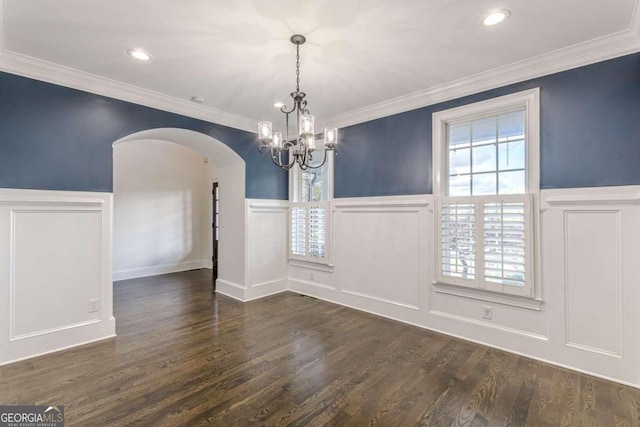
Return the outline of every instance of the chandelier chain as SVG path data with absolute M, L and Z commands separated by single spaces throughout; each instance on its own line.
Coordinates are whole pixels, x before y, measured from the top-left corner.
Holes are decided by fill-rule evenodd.
M 299 53 L 300 49 L 300 45 L 298 43 L 296 46 L 296 92 L 300 92 L 299 86 L 300 82 L 300 69 L 299 71 L 300 65 L 300 57 Z
M 258 132 L 260 144 L 258 148 L 260 152 L 268 150 L 273 164 L 287 171 L 298 164 L 301 170 L 317 169 L 326 164 L 328 153 L 334 154 L 337 143 L 337 128 L 325 129 L 324 140 L 324 146 L 322 162 L 312 165 L 316 149 L 316 142 L 314 130 L 314 118 L 307 107 L 306 94 L 300 91 L 300 45 L 305 43 L 305 37 L 295 33 L 289 40 L 296 45 L 296 91 L 289 94 L 293 99 L 293 104 L 290 110 L 283 105 L 275 104 L 285 116 L 285 127 L 284 132 L 274 132 L 270 121 L 262 121 L 258 123 Z M 296 114 L 293 119 L 296 123 L 295 134 L 290 136 L 290 114 Z M 283 163 L 283 151 L 288 153 L 288 162 Z

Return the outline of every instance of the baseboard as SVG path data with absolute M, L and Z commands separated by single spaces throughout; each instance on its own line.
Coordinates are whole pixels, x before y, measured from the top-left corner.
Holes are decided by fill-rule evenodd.
M 284 277 L 283 279 L 278 279 L 251 285 L 248 289 L 245 290 L 244 299 L 245 302 L 261 298 L 283 292 L 288 290 L 287 281 Z
M 191 261 L 174 264 L 168 264 L 130 269 L 120 270 L 113 272 L 113 280 L 117 281 L 152 276 L 163 274 L 185 271 L 203 268 L 211 268 L 211 261 L 203 260 L 199 260 L 195 261 Z
M 245 294 L 246 288 L 240 285 L 233 282 L 222 279 L 216 279 L 216 293 L 224 295 L 242 302 L 245 302 Z
M 10 364 L 29 359 L 78 347 L 84 345 L 116 337 L 116 321 L 113 316 L 108 319 L 75 328 L 54 332 L 50 334 L 33 337 L 11 343 L 11 347 L 7 344 L 0 346 L 0 353 L 4 356 L 0 361 L 0 366 Z

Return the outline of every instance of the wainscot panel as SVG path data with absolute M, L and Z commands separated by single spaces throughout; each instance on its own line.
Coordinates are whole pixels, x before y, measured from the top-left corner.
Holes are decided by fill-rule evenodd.
M 115 336 L 115 321 L 112 308 L 111 238 L 112 195 L 108 193 L 95 193 L 25 190 L 0 190 L 0 312 L 5 314 L 0 319 L 0 365 L 81 344 Z

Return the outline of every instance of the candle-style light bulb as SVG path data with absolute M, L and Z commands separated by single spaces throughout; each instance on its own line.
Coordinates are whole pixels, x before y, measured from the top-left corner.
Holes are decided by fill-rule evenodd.
M 306 138 L 314 135 L 314 123 L 315 117 L 309 114 L 304 114 L 300 116 L 300 120 L 299 127 L 300 131 L 299 136 Z
M 337 128 L 325 128 L 324 133 L 324 144 L 327 149 L 334 149 L 338 142 Z
M 272 123 L 268 121 L 262 121 L 258 123 L 258 137 L 261 143 L 268 146 L 271 142 L 273 137 L 272 132 Z
M 283 140 L 282 133 L 280 132 L 275 132 L 273 135 L 272 147 L 276 150 L 281 150 L 283 145 Z

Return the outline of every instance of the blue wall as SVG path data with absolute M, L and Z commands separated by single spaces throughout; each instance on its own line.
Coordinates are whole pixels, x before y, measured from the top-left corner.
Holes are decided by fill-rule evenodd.
M 153 128 L 168 127 L 188 129 L 209 135 L 225 143 L 240 155 L 246 162 L 246 198 L 288 199 L 287 174 L 274 166 L 267 156 L 257 152 L 258 144 L 254 134 L 239 130 L 175 114 L 5 73 L 0 73 L 0 188 L 11 188 L 111 192 L 113 164 L 112 143 L 121 137 L 136 132 Z
M 432 193 L 431 116 L 433 112 L 536 87 L 541 87 L 541 188 L 561 188 L 640 184 L 640 53 L 620 58 L 524 82 L 348 127 L 340 130 L 339 154 L 335 162 L 335 197 L 375 196 Z M 193 130 L 212 136 L 233 148 L 246 162 L 246 197 L 287 199 L 287 174 L 274 167 L 268 159 L 257 151 L 257 143 L 253 134 L 220 125 L 9 74 L 0 73 L 0 187 L 63 190 L 112 191 L 112 143 L 121 137 L 142 130 L 161 127 L 173 127 Z
M 422 194 L 432 194 L 432 113 L 466 104 L 537 87 L 541 87 L 541 189 L 587 187 L 640 184 L 640 53 L 520 83 L 348 127 L 340 130 L 339 154 L 335 161 L 335 197 L 347 197 Z

